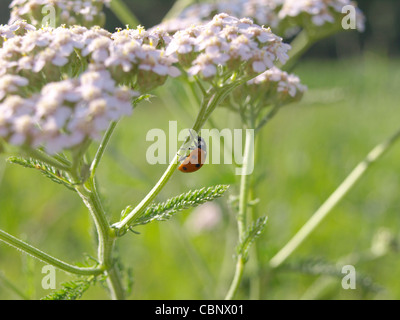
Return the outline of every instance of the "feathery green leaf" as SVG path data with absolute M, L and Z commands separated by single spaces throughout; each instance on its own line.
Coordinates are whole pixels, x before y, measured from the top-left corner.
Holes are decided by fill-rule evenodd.
M 90 277 L 86 279 L 79 279 L 63 283 L 62 284 L 62 288 L 40 299 L 42 300 L 75 300 L 80 299 L 85 292 L 96 282 L 96 277 Z
M 264 229 L 266 225 L 268 217 L 264 216 L 259 218 L 247 229 L 247 230 L 243 239 L 239 244 L 237 248 L 237 253 L 238 255 L 242 255 L 245 259 L 247 259 L 249 250 L 251 246 L 258 237 L 260 236 Z
M 53 167 L 48 164 L 38 160 L 31 158 L 25 158 L 13 156 L 8 158 L 7 161 L 11 163 L 20 165 L 26 168 L 37 169 L 45 176 L 54 182 L 61 184 L 65 186 L 70 190 L 74 190 L 73 186 L 65 175 L 65 173 L 58 169 Z
M 172 198 L 164 202 L 150 205 L 141 216 L 136 218 L 131 225 L 131 227 L 149 223 L 155 220 L 160 221 L 164 221 L 169 219 L 178 212 L 189 208 L 198 206 L 206 202 L 212 201 L 217 198 L 221 197 L 225 193 L 229 187 L 228 185 L 218 185 L 212 187 L 204 188 L 196 190 L 192 190 L 188 192 Z

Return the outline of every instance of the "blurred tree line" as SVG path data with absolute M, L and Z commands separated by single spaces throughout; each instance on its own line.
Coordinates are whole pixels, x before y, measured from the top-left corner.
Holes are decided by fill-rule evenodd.
M 355 32 L 345 32 L 320 42 L 311 49 L 308 54 L 309 57 L 330 58 L 360 54 L 364 50 L 373 51 L 377 53 L 392 56 L 397 56 L 400 52 L 400 0 L 358 0 L 357 3 L 366 16 L 367 20 L 367 26 L 366 30 L 362 35 Z M 123 0 L 132 10 L 146 28 L 148 28 L 160 22 L 176 0 Z M 8 22 L 9 12 L 8 6 L 12 0 L 0 0 L 0 23 L 4 24 Z M 111 31 L 121 24 L 110 10 L 106 10 L 107 16 L 107 23 L 106 28 Z

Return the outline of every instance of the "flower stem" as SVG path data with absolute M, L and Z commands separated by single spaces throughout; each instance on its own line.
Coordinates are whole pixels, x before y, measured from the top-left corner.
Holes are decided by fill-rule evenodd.
M 277 113 L 278 112 L 281 105 L 277 104 L 269 111 L 269 113 L 265 115 L 265 117 L 261 119 L 257 126 L 255 130 L 255 133 L 257 133 L 273 118 Z
M 110 4 L 110 8 L 112 12 L 116 15 L 119 20 L 126 25 L 130 25 L 130 28 L 136 28 L 140 23 L 138 19 L 133 13 L 127 5 L 121 0 L 112 0 Z
M 312 46 L 315 41 L 311 38 L 306 30 L 303 30 L 297 35 L 291 43 L 292 48 L 289 53 L 290 57 L 288 61 L 282 66 L 279 67 L 283 70 L 290 72 L 294 67 L 296 63 L 305 52 Z
M 105 134 L 104 135 L 99 147 L 93 160 L 91 164 L 90 171 L 90 175 L 91 179 L 93 179 L 95 175 L 98 166 L 103 156 L 107 146 L 116 127 L 118 122 L 117 121 L 113 121 L 109 126 Z
M 97 275 L 103 273 L 102 269 L 97 267 L 89 268 L 84 268 L 71 265 L 54 257 L 53 257 L 46 253 L 19 239 L 9 234 L 2 230 L 0 230 L 0 240 L 15 248 L 24 252 L 44 262 L 52 265 L 60 269 L 69 273 L 81 275 Z
M 93 179 L 91 177 L 85 184 L 85 186 L 79 185 L 76 186 L 76 190 L 89 210 L 95 223 L 96 228 L 98 235 L 98 258 L 102 268 L 108 273 L 107 281 L 111 296 L 112 299 L 121 300 L 125 298 L 125 291 L 122 285 L 120 276 L 119 276 L 114 262 L 113 253 L 116 237 L 114 230 L 110 226 L 103 208 Z
M 356 183 L 374 163 L 380 159 L 393 145 L 400 137 L 400 130 L 399 130 L 389 138 L 372 149 L 368 154 L 363 161 L 359 163 L 347 177 L 303 226 L 290 240 L 270 261 L 270 267 L 275 268 L 279 267 L 305 240 L 318 226 L 323 220 L 332 210 L 346 195 Z
M 169 11 L 165 16 L 163 19 L 163 21 L 167 21 L 169 19 L 175 18 L 181 13 L 183 9 L 189 6 L 195 2 L 195 0 L 176 0 L 173 5 Z
M 237 291 L 239 287 L 243 274 L 245 262 L 242 255 L 238 255 L 236 265 L 235 274 L 228 292 L 225 298 L 225 300 L 232 300 L 236 294 Z
M 237 218 L 238 231 L 239 239 L 239 243 L 243 241 L 245 237 L 246 232 L 247 212 L 250 188 L 249 189 L 251 175 L 248 173 L 249 165 L 252 159 L 254 151 L 253 146 L 254 142 L 253 139 L 254 135 L 246 134 L 245 148 L 243 160 L 241 180 L 240 187 L 239 204 L 239 208 Z M 225 298 L 227 300 L 233 299 L 237 291 L 241 281 L 243 275 L 245 263 L 246 262 L 242 254 L 238 253 L 235 272 L 231 285 Z

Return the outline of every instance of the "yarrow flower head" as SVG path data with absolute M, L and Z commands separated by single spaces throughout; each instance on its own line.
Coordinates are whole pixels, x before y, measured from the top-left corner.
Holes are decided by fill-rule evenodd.
M 245 86 L 252 96 L 261 97 L 262 102 L 261 103 L 266 106 L 271 105 L 283 105 L 298 101 L 300 100 L 307 89 L 305 85 L 301 84 L 300 80 L 296 75 L 285 72 L 276 67 L 273 67 L 247 82 Z
M 105 21 L 105 16 L 102 10 L 104 5 L 109 5 L 110 0 L 57 0 L 13 0 L 9 7 L 11 8 L 10 24 L 15 21 L 24 19 L 28 21 L 33 25 L 37 27 L 43 27 L 43 17 L 53 8 L 57 14 L 54 23 L 57 25 L 65 24 L 70 25 L 75 25 L 75 24 L 89 27 L 97 25 L 102 26 Z
M 43 87 L 41 91 L 26 98 L 16 95 L 9 95 L 0 104 L 0 137 L 12 145 L 35 148 L 43 146 L 48 153 L 53 154 L 79 145 L 87 139 L 99 140 L 103 131 L 107 128 L 111 121 L 119 120 L 123 116 L 130 115 L 132 111 L 132 99 L 140 94 L 125 87 L 118 87 L 107 70 L 97 71 L 88 70 L 78 78 L 49 83 Z M 26 85 L 20 78 L 16 82 L 22 81 Z
M 119 30 L 111 35 L 112 42 L 109 48 L 109 55 L 104 61 L 105 66 L 111 71 L 116 78 L 123 82 L 132 82 L 132 74 L 136 74 L 135 80 L 138 87 L 143 91 L 149 90 L 164 83 L 168 76 L 175 77 L 180 76 L 180 71 L 174 64 L 179 61 L 174 57 L 166 55 L 162 44 L 170 43 L 170 36 L 163 30 L 159 29 L 148 32 L 139 26 L 138 29 L 133 29 Z
M 25 78 L 17 75 L 5 75 L 2 77 L 0 77 L 0 101 L 1 101 L 10 93 L 15 93 L 19 91 L 24 87 L 28 85 L 29 81 Z
M 165 55 L 164 49 L 159 49 L 160 43 L 169 41 L 168 35 L 160 29 L 151 33 L 144 30 L 140 32 L 136 29 L 121 30 L 111 33 L 99 27 L 93 27 L 89 29 L 79 26 L 68 27 L 32 29 L 20 35 L 13 33 L 8 35 L 9 39 L 5 41 L 0 49 L 0 76 L 8 74 L 20 75 L 29 79 L 34 88 L 40 89 L 46 83 L 50 81 L 58 81 L 65 74 L 74 76 L 88 66 L 98 69 L 108 68 L 113 78 L 119 83 L 127 83 L 143 92 L 150 90 L 164 83 L 168 76 L 177 76 L 181 73 L 174 65 L 177 61 L 174 57 Z
M 236 71 L 243 74 L 253 74 L 255 75 L 273 67 L 275 61 L 278 60 L 283 64 L 288 60 L 287 52 L 291 47 L 287 44 L 283 43 L 281 38 L 272 33 L 270 29 L 254 24 L 252 20 L 248 19 L 239 19 L 223 13 L 217 15 L 209 22 L 205 24 L 197 26 L 193 26 L 175 33 L 166 49 L 166 54 L 176 56 L 182 66 L 186 68 L 189 75 L 193 76 L 197 75 L 205 79 L 214 79 L 225 76 Z
M 230 1 L 219 1 L 211 3 L 203 2 L 192 5 L 186 8 L 179 14 L 177 18 L 171 19 L 166 21 L 161 24 L 168 32 L 173 33 L 179 30 L 189 27 L 194 24 L 198 25 L 206 23 L 213 18 L 216 14 L 225 13 L 238 18 L 248 17 L 252 19 L 256 24 L 269 26 L 273 29 L 277 27 L 279 23 L 278 12 L 284 0 L 232 0 Z
M 235 17 L 240 18 L 246 17 L 251 19 L 257 24 L 271 27 L 274 33 L 286 37 L 290 37 L 294 35 L 304 28 L 318 32 L 318 27 L 324 26 L 324 28 L 335 26 L 340 26 L 343 16 L 342 9 L 346 6 L 350 5 L 354 7 L 356 11 L 356 26 L 358 31 L 362 32 L 365 27 L 365 18 L 355 1 L 347 0 L 233 0 L 231 1 L 223 0 L 211 3 L 203 2 L 189 6 L 183 10 L 176 18 L 170 19 L 160 24 L 164 28 L 171 34 L 188 27 L 195 25 L 203 24 L 212 19 L 213 16 L 223 12 Z
M 98 140 L 111 122 L 131 114 L 133 100 L 143 93 L 163 83 L 168 76 L 178 76 L 181 72 L 173 65 L 178 60 L 172 56 L 167 56 L 161 44 L 169 41 L 169 35 L 160 29 L 151 33 L 141 29 L 126 29 L 111 33 L 99 27 L 88 28 L 81 26 L 51 28 L 45 27 L 38 29 L 25 22 L 18 21 L 9 26 L 2 26 L 0 30 L 6 40 L 0 48 L 0 139 L 16 146 L 24 146 L 32 148 L 42 147 L 51 154 L 76 147 L 88 140 Z

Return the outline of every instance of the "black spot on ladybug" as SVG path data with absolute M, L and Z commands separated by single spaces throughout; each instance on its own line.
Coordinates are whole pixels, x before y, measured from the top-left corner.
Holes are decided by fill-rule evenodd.
M 195 164 L 195 165 L 198 169 L 201 165 L 199 164 Z
M 187 167 L 183 167 L 183 170 L 187 170 Z

